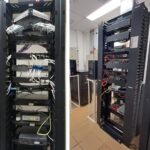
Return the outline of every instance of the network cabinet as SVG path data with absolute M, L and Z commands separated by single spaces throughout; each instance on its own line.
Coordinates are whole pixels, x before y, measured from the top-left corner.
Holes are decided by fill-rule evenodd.
M 88 76 L 88 72 L 79 72 L 79 76 L 80 84 L 79 83 L 80 89 L 80 104 L 83 106 L 87 104 L 88 104 L 88 93 L 87 95 L 88 88 L 88 84 L 87 80 Z
M 88 89 L 88 80 L 87 82 L 88 76 L 88 72 L 78 72 L 77 76 L 79 77 L 77 78 L 78 77 L 72 78 L 70 79 L 71 85 L 71 98 L 73 102 L 78 104 L 79 102 L 80 99 L 80 105 L 83 106 L 87 104 L 88 104 L 88 93 L 87 95 Z M 79 78 L 79 82 L 78 80 Z
M 140 130 L 140 135 L 139 150 L 149 150 L 150 148 L 150 120 L 150 94 L 149 90 L 150 86 L 150 52 L 149 54 L 150 50 L 150 47 L 149 48 L 148 46 L 149 52 L 146 54 L 148 54 L 147 65 L 145 73 L 144 83 L 143 87 L 142 98 L 143 102 L 142 107 L 142 119 L 140 125 L 141 123 Z M 149 42 L 149 46 L 150 46 L 150 41 Z
M 148 36 L 149 14 L 147 9 L 142 2 L 142 4 L 136 5 L 132 11 L 124 14 L 104 23 L 99 26 L 99 58 L 98 67 L 98 92 L 97 121 L 100 126 L 113 137 L 119 141 L 122 142 L 129 147 L 134 136 L 138 135 L 138 127 L 140 107 L 141 98 L 141 89 L 143 80 L 145 63 L 145 59 L 147 43 Z
M 1 61 L 0 70 L 0 93 L 1 97 L 0 104 L 0 149 L 3 150 L 36 150 L 65 150 L 65 73 L 64 68 L 65 56 L 65 10 L 65 4 L 63 0 L 48 0 L 36 1 L 32 0 L 26 1 L 10 1 L 9 3 L 5 3 L 5 1 L 0 1 L 0 63 Z
M 76 75 L 77 73 L 77 65 L 76 60 L 70 60 L 70 74 L 72 75 Z
M 91 79 L 96 80 L 97 79 L 98 65 L 98 61 L 94 60 L 89 60 L 88 63 L 88 78 Z

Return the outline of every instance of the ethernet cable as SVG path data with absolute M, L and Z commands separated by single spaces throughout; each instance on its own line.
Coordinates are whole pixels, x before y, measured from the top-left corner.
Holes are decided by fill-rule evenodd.
M 16 88 L 14 88 L 13 89 L 12 84 L 11 81 L 7 89 L 7 95 L 9 95 L 11 91 L 15 90 L 16 92 Z
M 53 81 L 52 83 L 51 79 L 49 82 L 53 90 L 55 89 L 55 85 Z
M 54 100 L 55 98 L 55 90 L 51 90 Z
M 107 93 L 110 93 L 111 92 L 110 89 L 106 89 L 100 96 L 100 100 L 102 100 L 103 95 Z
M 8 63 L 12 57 L 12 55 L 10 55 L 7 57 L 6 64 L 7 66 L 8 64 Z
M 36 56 L 34 55 L 31 56 L 33 64 L 32 69 L 29 70 L 28 75 L 29 76 L 31 76 L 31 81 L 34 81 L 41 84 L 41 82 L 44 80 L 41 80 L 41 73 L 44 68 L 42 66 L 45 61 L 49 63 L 54 65 L 55 64 L 55 60 L 51 59 L 44 59 L 43 63 L 41 63 L 43 64 L 39 66 L 35 64 L 38 64 L 38 60 Z M 49 83 L 52 89 L 51 91 L 54 99 L 55 99 L 55 85 L 53 81 L 50 80 L 52 79 L 54 75 L 52 75 L 48 81 L 46 80 L 45 79 L 44 84 L 45 82 Z M 36 81 L 35 76 L 37 76 L 39 80 L 37 80 Z
M 33 64 L 33 65 L 31 70 L 29 71 L 28 76 L 31 76 L 31 79 L 37 82 L 40 82 L 41 74 L 41 73 L 44 68 L 42 67 L 44 62 L 47 62 L 51 64 L 55 64 L 55 60 L 51 59 L 44 59 L 43 63 L 39 66 L 35 65 L 38 63 L 38 60 L 36 56 L 34 55 L 31 56 Z M 35 80 L 35 78 L 36 74 L 37 76 L 39 80 L 40 81 Z M 50 81 L 54 76 L 53 74 L 50 78 Z
M 44 61 L 49 63 L 55 65 L 55 60 L 51 59 L 44 59 L 43 63 L 44 63 Z M 50 80 L 54 77 L 54 73 L 50 78 Z M 43 65 L 44 64 L 42 64 L 42 65 Z
M 39 128 L 37 132 L 37 135 L 43 136 L 47 136 L 50 140 L 54 141 L 49 135 L 51 131 L 51 116 L 49 112 L 49 115 L 43 122 Z M 48 129 L 47 133 L 42 133 L 40 132 L 42 128 L 49 120 L 49 131 Z
M 31 57 L 33 64 L 32 69 L 29 70 L 28 75 L 29 76 L 31 76 L 31 80 L 34 81 L 38 82 L 35 78 L 36 73 L 38 70 L 38 75 L 40 78 L 41 72 L 42 67 L 41 66 L 37 66 L 38 60 L 36 56 L 34 55 L 31 56 Z
M 102 100 L 103 95 L 106 93 L 110 93 L 112 91 L 118 91 L 120 87 L 121 86 L 118 86 L 114 84 L 113 84 L 107 88 L 100 96 L 100 100 Z
M 12 83 L 10 83 L 7 90 L 7 95 L 9 95 L 11 89 Z
M 54 73 L 50 78 L 50 80 L 54 77 Z
M 31 77 L 31 81 L 34 81 L 38 83 L 39 82 L 40 82 L 42 70 L 44 70 L 44 67 L 39 65 L 33 65 L 31 69 L 30 69 L 28 73 L 28 77 Z M 36 80 L 35 78 L 36 77 L 40 80 Z
M 41 66 L 34 66 L 31 68 L 35 68 L 34 77 L 33 75 L 33 80 L 38 83 L 39 82 L 41 77 L 41 73 L 44 68 Z M 36 63 L 37 65 L 38 60 L 36 56 L 34 55 L 32 55 L 32 58 L 34 59 L 32 59 L 35 65 Z M 39 81 L 35 79 L 35 75 L 37 75 L 37 77 L 39 80 Z
M 53 97 L 55 100 L 55 86 L 54 82 L 52 82 L 51 80 L 49 81 L 52 88 L 51 92 L 52 92 Z
M 48 63 L 53 64 L 55 64 L 55 60 L 51 59 L 44 59 L 44 61 L 48 61 Z
M 111 91 L 115 89 L 116 90 L 120 88 L 120 86 L 117 86 L 113 84 L 112 85 L 108 87 L 105 91 L 104 90 L 102 94 L 101 92 L 100 99 L 101 101 L 103 96 L 103 95 L 107 93 L 107 94 L 111 92 Z

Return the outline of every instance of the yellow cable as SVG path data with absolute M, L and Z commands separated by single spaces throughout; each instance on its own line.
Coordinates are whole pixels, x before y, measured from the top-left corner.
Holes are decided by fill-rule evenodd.
M 49 115 L 43 122 L 39 128 L 37 132 L 37 135 L 39 135 L 46 136 L 44 135 L 48 136 L 49 136 L 49 135 L 51 131 L 51 115 L 49 113 Z M 49 119 L 49 124 L 50 128 L 49 126 L 49 131 L 46 133 L 40 133 L 40 131 L 45 124 Z

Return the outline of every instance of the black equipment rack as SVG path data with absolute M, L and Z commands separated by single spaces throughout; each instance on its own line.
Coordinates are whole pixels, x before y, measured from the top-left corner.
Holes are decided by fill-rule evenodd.
M 41 1 L 37 1 L 33 0 L 25 1 L 14 2 L 10 0 L 10 2 L 6 3 L 2 0 L 0 3 L 0 58 L 1 65 L 0 68 L 1 73 L 0 76 L 0 93 L 1 97 L 0 104 L 0 150 L 18 150 L 23 149 L 34 150 L 65 150 L 65 65 L 64 67 L 65 61 L 65 4 L 64 0 Z M 7 35 L 6 30 L 12 23 L 13 18 L 13 14 L 19 14 L 25 11 L 30 8 L 32 8 L 41 12 L 50 12 L 51 16 L 49 22 L 55 26 L 55 32 L 48 34 L 41 34 L 41 36 L 29 36 Z M 50 85 L 40 85 L 36 86 L 31 84 L 31 82 L 28 77 L 18 77 L 17 72 L 25 72 L 30 69 L 30 66 L 22 65 L 19 66 L 17 63 L 18 60 L 26 60 L 31 59 L 31 54 L 34 54 L 39 60 L 46 59 L 55 59 L 55 65 L 50 65 L 49 63 L 44 67 L 43 72 L 47 73 L 49 77 L 43 77 L 42 79 L 46 80 L 54 74 L 54 77 L 50 80 L 55 83 L 55 100 L 52 94 Z M 51 131 L 49 135 L 49 139 L 46 135 L 46 142 L 40 142 L 31 143 L 29 139 L 28 142 L 23 142 L 19 140 L 20 133 L 31 133 L 35 139 L 37 138 L 36 133 L 40 126 L 48 115 L 52 116 L 51 117 Z M 19 92 L 26 92 L 30 93 L 34 92 L 47 91 L 48 93 L 48 98 L 40 98 L 36 97 L 30 99 L 25 96 L 20 98 L 16 91 L 9 95 L 6 94 L 9 83 L 12 83 L 12 85 L 15 89 L 19 89 Z M 33 43 L 45 48 L 48 52 L 44 53 L 17 53 L 17 45 L 25 43 Z M 49 112 L 35 111 L 28 111 L 16 110 L 14 106 L 17 105 L 31 105 L 36 106 L 46 106 Z M 32 116 L 37 115 L 41 116 L 42 114 L 41 122 L 27 121 L 17 121 L 16 117 L 18 113 Z M 42 131 L 46 132 L 49 128 L 48 121 L 43 127 Z M 12 55 L 12 58 L 10 60 L 9 65 L 6 65 L 6 59 L 8 55 Z M 43 136 L 39 136 L 39 141 L 44 139 Z M 22 86 L 22 83 L 29 84 Z M 23 136 L 26 138 L 29 136 Z
M 97 80 L 97 75 L 98 61 L 96 60 L 89 60 L 88 63 L 88 78 L 95 80 Z
M 139 117 L 140 102 L 141 88 L 143 79 L 144 71 L 146 50 L 147 44 L 148 32 L 149 18 L 149 14 L 147 9 L 143 3 L 136 5 L 132 11 L 124 14 L 113 19 L 99 26 L 99 49 L 98 72 L 98 90 L 97 121 L 100 126 L 113 137 L 120 142 L 122 142 L 129 147 L 134 136 L 138 135 L 138 127 Z
M 147 68 L 145 72 L 146 72 L 144 83 L 142 95 L 143 104 L 142 105 L 142 118 L 140 124 L 140 135 L 139 150 L 149 150 L 150 148 L 150 108 L 149 110 L 150 106 L 150 94 L 149 90 L 150 84 L 150 47 L 147 48 L 149 48 L 147 63 Z M 150 45 L 150 40 L 148 41 L 149 43 L 149 47 Z

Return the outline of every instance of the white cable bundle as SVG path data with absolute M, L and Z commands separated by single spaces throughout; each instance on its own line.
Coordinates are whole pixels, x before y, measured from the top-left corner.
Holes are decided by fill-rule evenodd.
M 23 31 L 24 29 L 24 27 L 20 25 L 12 24 L 11 26 L 6 29 L 7 34 L 15 34 Z
M 8 64 L 8 63 L 12 57 L 12 55 L 10 55 L 7 57 L 6 64 L 7 66 Z
M 49 59 L 45 59 L 43 60 L 51 64 L 55 64 L 55 60 Z
M 41 80 L 41 76 L 42 70 L 36 70 L 31 68 L 28 73 L 28 77 L 32 77 L 31 78 L 32 81 L 41 82 L 39 81 L 38 81 L 34 78 L 36 77 L 40 80 L 45 83 L 50 83 L 51 86 L 54 91 L 54 83 L 51 81 L 50 81 L 53 77 L 54 75 L 51 76 L 49 81 L 45 81 Z M 49 63 L 54 65 L 55 64 L 55 60 L 49 59 L 44 59 L 44 60 L 40 66 L 43 66 L 45 62 L 46 63 Z M 36 56 L 34 55 L 31 56 L 33 64 L 34 65 L 36 66 L 38 64 L 38 60 Z
M 12 84 L 10 83 L 7 90 L 7 95 L 9 95 L 11 88 Z
M 40 82 L 36 80 L 35 77 L 38 77 L 40 80 L 41 76 L 41 70 L 36 70 L 32 68 L 31 68 L 28 73 L 28 77 L 31 77 L 30 81 L 31 79 L 31 81 Z M 33 65 L 37 65 L 38 61 L 37 57 L 34 55 L 31 56 L 33 64 Z
M 51 91 L 54 99 L 55 99 L 55 86 L 54 81 L 53 83 L 50 79 L 49 81 L 50 85 L 51 85 L 52 89 Z
M 50 33 L 55 31 L 55 26 L 49 23 L 49 24 L 44 23 L 40 22 L 33 25 L 33 27 L 34 30 L 37 30 L 41 32 L 45 32 Z

